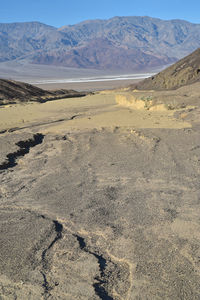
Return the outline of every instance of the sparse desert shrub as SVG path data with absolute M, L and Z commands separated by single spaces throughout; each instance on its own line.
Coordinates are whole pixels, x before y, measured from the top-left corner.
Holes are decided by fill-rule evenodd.
M 175 108 L 175 106 L 171 104 L 165 104 L 165 106 L 167 109 L 168 110 L 174 110 Z
M 152 101 L 153 99 L 153 97 L 151 96 L 143 96 L 139 99 L 145 101 Z
M 152 96 L 143 96 L 139 99 L 145 102 L 144 108 L 147 109 L 149 109 L 151 107 L 153 98 Z

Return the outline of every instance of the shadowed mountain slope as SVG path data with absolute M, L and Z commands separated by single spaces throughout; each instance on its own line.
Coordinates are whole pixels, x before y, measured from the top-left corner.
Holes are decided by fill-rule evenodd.
M 200 81 L 200 48 L 191 54 L 164 70 L 156 75 L 146 79 L 137 84 L 132 85 L 131 88 L 142 90 L 166 90 L 175 89 L 185 85 L 191 84 Z
M 33 62 L 37 64 L 50 64 L 55 65 L 72 67 L 77 68 L 85 68 L 127 70 L 132 69 L 136 71 L 140 71 L 142 66 L 147 69 L 151 68 L 165 64 L 173 63 L 176 59 L 174 58 L 170 58 L 166 55 L 150 54 L 145 53 L 139 49 L 128 48 L 125 46 L 118 46 L 114 43 L 107 39 L 100 38 L 89 41 L 87 45 L 68 51 L 59 50 L 55 51 L 53 50 L 49 52 L 39 55 L 38 54 L 33 57 Z

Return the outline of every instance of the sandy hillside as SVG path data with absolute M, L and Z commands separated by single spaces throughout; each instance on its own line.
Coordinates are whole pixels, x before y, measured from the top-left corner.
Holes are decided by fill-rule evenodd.
M 38 300 L 42 299 L 117 300 L 200 300 L 200 274 L 199 261 L 200 251 L 199 192 L 200 170 L 200 126 L 199 83 L 175 91 L 161 92 L 128 91 L 124 89 L 117 91 L 106 91 L 80 98 L 65 99 L 42 103 L 17 104 L 0 107 L 0 220 L 1 224 L 0 243 L 0 299 Z
M 136 88 L 140 90 L 152 90 L 150 89 L 159 90 L 168 90 L 180 88 L 182 86 L 187 86 L 196 82 L 200 83 L 200 47 L 197 50 L 165 69 L 154 76 L 148 78 L 140 82 L 135 84 L 134 83 L 129 87 L 132 89 Z

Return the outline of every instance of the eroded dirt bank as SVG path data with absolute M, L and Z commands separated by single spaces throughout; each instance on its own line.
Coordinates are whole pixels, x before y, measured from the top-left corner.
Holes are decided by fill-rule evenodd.
M 0 163 L 2 167 L 0 171 L 0 209 L 1 221 L 0 246 L 0 299 L 71 299 L 158 300 L 184 299 L 198 300 L 200 288 L 199 258 L 200 254 L 199 190 L 200 170 L 200 135 L 198 98 L 194 94 L 189 96 L 193 102 L 177 108 L 162 110 L 119 106 L 115 100 L 116 94 L 104 93 L 84 98 L 23 106 L 14 106 L 0 109 L 0 138 L 1 152 Z M 24 154 L 15 157 L 15 163 L 7 168 L 9 154 L 20 152 L 21 147 L 27 149 Z M 179 94 L 174 101 L 182 99 Z

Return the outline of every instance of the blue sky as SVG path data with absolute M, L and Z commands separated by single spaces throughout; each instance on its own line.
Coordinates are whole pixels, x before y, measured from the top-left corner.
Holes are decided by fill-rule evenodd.
M 57 1 L 49 0 L 0 0 L 0 23 L 13 22 L 38 21 L 58 27 L 65 25 L 77 23 L 87 19 L 107 19 L 116 16 L 146 16 L 157 17 L 163 19 L 184 19 L 196 23 L 200 23 L 200 0 L 124 0 L 120 1 L 116 0 L 97 0 L 99 1 L 91 0 L 55 0 Z

